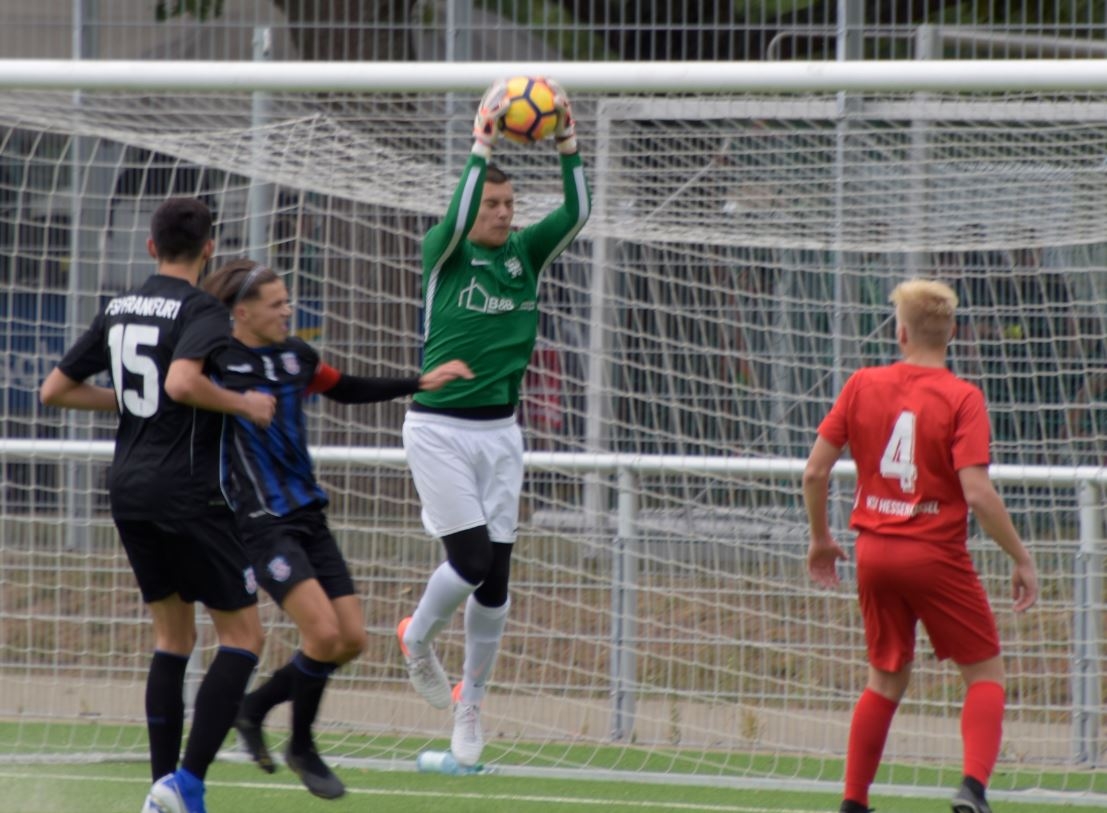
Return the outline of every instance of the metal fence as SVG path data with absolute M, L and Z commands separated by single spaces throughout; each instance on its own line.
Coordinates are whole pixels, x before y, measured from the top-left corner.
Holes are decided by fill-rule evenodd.
M 978 0 L 938 3 L 915 0 L 875 3 L 847 0 L 537 0 L 430 0 L 333 3 L 328 0 L 4 0 L 0 41 L 0 58 L 53 58 L 251 60 L 254 31 L 261 26 L 274 30 L 273 59 L 335 61 L 425 60 L 534 61 L 567 60 L 832 60 L 836 58 L 917 59 L 920 26 L 934 33 L 932 44 L 944 58 L 1099 58 L 1107 54 L 1107 3 L 1076 0 L 995 3 Z M 847 33 L 855 34 L 855 45 L 842 49 Z

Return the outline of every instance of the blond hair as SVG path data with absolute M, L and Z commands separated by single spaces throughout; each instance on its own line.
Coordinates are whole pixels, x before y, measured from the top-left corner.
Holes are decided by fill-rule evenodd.
M 958 297 L 947 284 L 931 279 L 915 278 L 899 284 L 892 292 L 890 300 L 896 309 L 897 323 L 905 326 L 910 340 L 922 346 L 930 348 L 945 348 L 952 336 Z

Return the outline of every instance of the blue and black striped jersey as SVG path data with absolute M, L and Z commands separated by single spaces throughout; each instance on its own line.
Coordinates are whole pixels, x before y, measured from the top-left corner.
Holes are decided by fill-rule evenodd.
M 221 448 L 221 481 L 224 494 L 241 519 L 264 515 L 285 516 L 307 505 L 325 506 L 329 499 L 316 480 L 309 452 L 303 400 L 319 366 L 319 355 L 310 345 L 294 336 L 279 344 L 254 349 L 232 338 L 228 347 L 215 357 L 215 378 L 222 386 L 235 391 L 255 390 L 272 394 L 276 400 L 276 412 L 270 425 L 265 430 L 240 417 L 225 417 Z

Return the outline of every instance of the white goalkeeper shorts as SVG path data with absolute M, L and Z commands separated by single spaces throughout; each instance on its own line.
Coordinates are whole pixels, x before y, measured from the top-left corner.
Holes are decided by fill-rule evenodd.
M 408 464 L 422 504 L 422 521 L 427 532 L 437 538 L 485 524 L 493 542 L 514 543 L 517 533 L 519 504 L 523 480 L 523 448 L 522 433 L 514 417 L 485 421 L 466 420 L 434 413 L 409 411 L 404 420 L 402 436 Z

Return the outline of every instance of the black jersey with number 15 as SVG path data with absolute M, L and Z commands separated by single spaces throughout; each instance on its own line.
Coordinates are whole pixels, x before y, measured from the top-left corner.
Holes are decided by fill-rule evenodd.
M 222 416 L 174 402 L 164 391 L 165 378 L 171 362 L 177 359 L 204 360 L 206 372 L 210 355 L 227 344 L 231 327 L 226 309 L 212 296 L 177 278 L 154 274 L 139 288 L 111 299 L 59 365 L 60 371 L 78 382 L 107 370 L 111 378 L 120 414 L 113 462 L 108 476 L 113 516 L 127 518 L 182 518 L 206 513 L 212 505 L 223 505 L 218 482 L 219 439 Z

